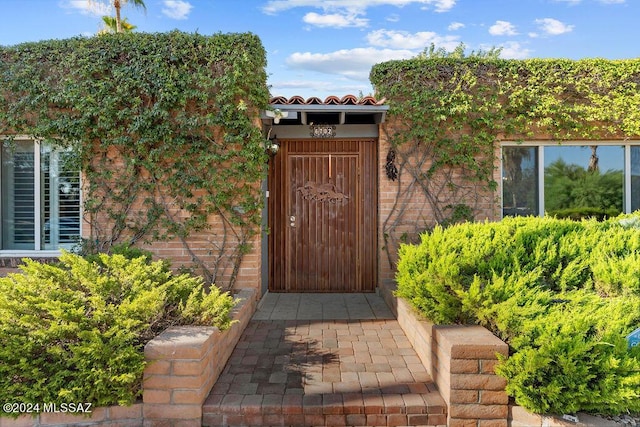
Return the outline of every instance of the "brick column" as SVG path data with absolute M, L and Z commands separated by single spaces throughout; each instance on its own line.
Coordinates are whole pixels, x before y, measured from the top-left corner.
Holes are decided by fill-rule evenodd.
M 208 395 L 213 384 L 212 380 L 213 346 L 214 341 L 219 338 L 220 333 L 215 327 L 171 327 L 146 345 L 145 356 L 150 365 L 145 370 L 143 384 L 143 413 L 146 426 L 200 426 L 202 417 L 202 404 Z
M 448 406 L 448 427 L 507 427 L 508 409 L 508 397 L 505 392 L 506 380 L 496 375 L 493 370 L 497 362 L 497 353 L 508 356 L 508 346 L 482 326 L 434 326 L 433 368 L 434 379 L 438 385 L 441 394 Z
M 143 387 L 143 414 L 145 427 L 199 427 L 202 423 L 202 406 L 255 310 L 257 304 L 255 288 L 239 292 L 236 296 L 240 301 L 232 314 L 232 318 L 237 321 L 227 330 L 221 333 L 216 327 L 174 327 L 170 328 L 145 345 L 145 356 L 149 364 L 144 370 Z

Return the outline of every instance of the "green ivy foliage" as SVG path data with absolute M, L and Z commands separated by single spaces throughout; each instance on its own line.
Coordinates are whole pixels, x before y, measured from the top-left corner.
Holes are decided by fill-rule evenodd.
M 206 293 L 201 278 L 185 275 L 173 275 L 163 261 L 151 262 L 147 255 L 130 259 L 121 254 L 111 255 L 101 254 L 93 261 L 68 253 L 62 253 L 58 265 L 48 265 L 26 259 L 21 274 L 12 274 L 0 280 L 0 400 L 6 402 L 39 403 L 90 402 L 97 406 L 132 404 L 140 396 L 143 371 L 145 366 L 143 346 L 168 326 L 190 324 L 216 326 L 223 331 L 231 325 L 230 313 L 236 301 L 227 293 L 223 293 L 214 287 Z
M 428 318 L 437 323 L 466 323 L 483 325 L 509 344 L 512 354 L 497 367 L 496 372 L 507 379 L 507 391 L 519 404 L 536 413 L 572 413 L 579 411 L 613 414 L 629 411 L 640 412 L 640 348 L 629 349 L 625 337 L 640 325 L 640 213 L 599 221 L 593 220 L 577 222 L 566 219 L 528 217 L 507 218 L 498 223 L 469 223 L 454 225 L 448 228 L 436 227 L 432 232 L 423 234 L 421 244 L 401 246 L 397 277 L 398 295 L 407 299 Z
M 391 61 L 375 65 L 371 72 L 371 79 L 380 95 L 388 98 L 393 116 L 404 118 L 409 135 L 400 136 L 400 132 L 396 133 L 398 143 L 409 141 L 435 142 L 468 127 L 476 146 L 484 141 L 490 145 L 500 138 L 516 139 L 543 134 L 560 141 L 577 138 L 590 140 L 610 136 L 621 138 L 640 135 L 640 90 L 640 60 L 620 60 L 586 59 L 577 61 L 556 59 L 511 60 L 476 57 L 463 58 L 453 57 L 420 57 L 408 60 Z M 449 147 L 453 153 L 465 154 L 465 147 L 459 139 L 454 147 Z
M 234 253 L 220 253 L 220 260 L 231 260 L 235 270 L 251 238 L 259 230 L 261 207 L 259 184 L 265 173 L 266 158 L 260 125 L 256 121 L 260 110 L 266 108 L 269 96 L 265 74 L 266 54 L 258 37 L 252 34 L 220 34 L 206 36 L 174 32 L 159 34 L 130 33 L 47 41 L 0 48 L 0 135 L 29 135 L 60 146 L 72 146 L 79 154 L 79 165 L 85 177 L 84 210 L 92 225 L 91 248 L 107 252 L 112 244 L 180 238 L 197 265 L 198 259 L 188 241 L 188 236 L 207 229 L 210 216 L 218 216 L 224 225 L 224 240 L 233 243 Z M 205 268 L 204 275 L 213 282 L 220 271 Z M 209 253 L 219 253 L 221 248 L 211 245 Z
M 495 52 L 464 57 L 462 48 L 450 54 L 429 52 L 412 59 L 384 62 L 373 67 L 370 77 L 379 97 L 385 97 L 390 108 L 385 128 L 396 155 L 399 173 L 408 184 L 398 187 L 398 197 L 409 191 L 415 192 L 406 199 L 425 199 L 432 213 L 426 221 L 416 226 L 417 233 L 436 224 L 425 222 L 431 219 L 438 223 L 450 222 L 445 206 L 467 205 L 476 215 L 479 207 L 495 203 L 491 196 L 498 187 L 495 179 L 496 143 L 501 140 L 549 139 L 559 141 L 637 138 L 640 134 L 640 60 L 618 60 L 588 59 L 576 61 L 557 59 L 509 60 L 496 58 Z M 404 212 L 400 206 L 395 213 L 397 218 L 385 225 L 385 234 L 393 235 L 394 226 L 407 224 L 409 219 L 402 219 Z

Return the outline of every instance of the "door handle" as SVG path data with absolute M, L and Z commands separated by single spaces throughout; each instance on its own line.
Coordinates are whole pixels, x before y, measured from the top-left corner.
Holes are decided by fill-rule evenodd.
M 294 216 L 290 216 L 290 225 L 291 227 L 295 227 L 295 225 L 296 217 Z

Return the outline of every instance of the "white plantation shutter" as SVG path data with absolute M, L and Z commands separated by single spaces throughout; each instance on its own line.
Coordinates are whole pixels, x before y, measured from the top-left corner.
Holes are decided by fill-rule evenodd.
M 71 247 L 80 237 L 80 183 L 79 172 L 74 168 L 73 153 L 54 151 L 47 146 L 29 141 L 18 141 L 11 145 L 5 144 L 2 149 L 1 201 L 2 207 L 2 250 L 54 250 L 63 247 Z

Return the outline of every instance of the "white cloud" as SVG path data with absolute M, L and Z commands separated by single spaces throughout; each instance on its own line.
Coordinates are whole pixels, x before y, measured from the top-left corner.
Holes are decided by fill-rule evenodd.
M 465 24 L 458 22 L 452 22 L 448 27 L 447 29 L 450 31 L 455 31 L 457 30 L 465 27 Z
M 300 78 L 298 79 L 274 81 L 270 81 L 270 91 L 273 96 L 285 96 L 289 97 L 303 93 L 310 93 L 322 99 L 330 95 L 340 96 L 348 94 L 352 94 L 356 95 L 360 92 L 366 95 L 372 92 L 371 84 L 367 81 L 359 83 L 352 80 L 337 78 L 330 80 Z
M 262 10 L 268 14 L 275 14 L 282 11 L 300 7 L 307 7 L 320 8 L 326 11 L 335 10 L 350 10 L 364 12 L 368 7 L 385 6 L 392 6 L 401 7 L 412 4 L 422 5 L 428 8 L 432 8 L 437 12 L 444 12 L 448 11 L 454 7 L 457 0 L 324 0 L 319 2 L 318 0 L 269 0 Z
M 372 46 L 397 49 L 423 49 L 429 46 L 433 43 L 436 47 L 442 47 L 448 50 L 454 49 L 459 43 L 458 36 L 440 36 L 434 32 L 422 32 L 412 33 L 401 31 L 386 30 L 382 29 L 371 32 L 367 35 L 367 41 Z
M 85 15 L 98 16 L 111 15 L 112 9 L 109 3 L 102 2 L 97 0 L 93 1 L 81 0 L 64 0 L 59 3 L 62 8 L 75 10 Z
M 353 81 L 357 82 L 364 87 L 370 85 L 368 78 L 372 66 L 377 63 L 399 59 L 413 58 L 432 43 L 437 47 L 441 47 L 449 51 L 454 49 L 460 44 L 458 36 L 441 36 L 434 32 L 421 32 L 413 33 L 383 29 L 370 32 L 366 37 L 369 47 L 345 49 L 327 53 L 297 52 L 289 56 L 286 60 L 287 65 L 290 69 L 336 75 L 347 79 L 352 82 L 344 85 L 349 93 L 353 93 Z M 277 88 L 285 89 L 280 83 Z
M 499 46 L 502 50 L 501 50 L 500 58 L 511 59 L 523 59 L 528 58 L 531 54 L 531 50 L 524 47 L 518 42 L 506 42 Z M 487 50 L 490 48 L 486 48 Z
M 303 19 L 305 23 L 316 26 L 340 28 L 353 27 L 367 27 L 369 19 L 362 17 L 368 8 L 378 6 L 392 6 L 401 7 L 412 4 L 422 5 L 426 8 L 432 8 L 437 12 L 446 12 L 455 6 L 457 0 L 324 0 L 319 2 L 315 0 L 269 0 L 262 10 L 267 14 L 276 14 L 282 11 L 297 8 L 311 8 L 320 9 L 326 13 L 320 14 L 313 12 L 307 13 Z M 386 19 L 394 23 L 399 19 L 397 15 L 392 15 Z
M 516 27 L 511 23 L 507 21 L 498 20 L 496 23 L 489 28 L 489 33 L 494 36 L 505 35 L 517 35 Z
M 626 0 L 599 0 L 600 3 L 605 4 L 622 4 L 626 3 Z
M 187 19 L 190 12 L 193 7 L 188 1 L 180 0 L 163 0 L 164 7 L 162 9 L 162 13 L 166 16 L 173 19 L 179 20 L 183 20 Z
M 441 0 L 434 2 L 435 4 L 435 9 L 433 9 L 437 12 L 447 12 L 452 9 L 455 5 L 457 1 L 458 0 Z M 430 6 L 425 6 L 421 9 L 425 10 L 429 9 Z
M 368 24 L 368 20 L 363 18 L 358 18 L 358 16 L 354 14 L 326 14 L 322 15 L 314 12 L 309 12 L 302 18 L 305 23 L 319 27 L 332 27 L 336 28 L 357 27 L 366 27 Z
M 553 0 L 556 2 L 567 3 L 570 5 L 576 5 L 581 3 L 583 1 L 581 0 Z
M 389 22 L 399 22 L 400 20 L 400 16 L 397 14 L 393 14 L 389 16 L 385 19 Z
M 296 90 L 301 89 L 306 89 L 311 86 L 315 89 L 320 88 L 325 89 L 334 83 L 330 81 L 314 80 L 284 80 L 286 81 L 271 82 L 272 87 L 282 89 L 292 89 Z M 275 91 L 276 95 L 279 91 Z
M 539 26 L 541 31 L 548 35 L 559 35 L 567 33 L 572 31 L 574 27 L 573 25 L 568 25 L 558 20 L 551 18 L 546 18 L 542 19 L 536 19 L 535 21 Z
M 417 52 L 406 49 L 379 49 L 372 47 L 365 48 L 345 49 L 329 53 L 323 54 L 322 53 L 298 52 L 294 53 L 288 57 L 286 61 L 287 65 L 294 69 L 314 71 L 327 74 L 334 74 L 343 76 L 353 80 L 368 81 L 369 72 L 372 66 L 377 63 L 397 59 L 407 59 L 415 56 Z

